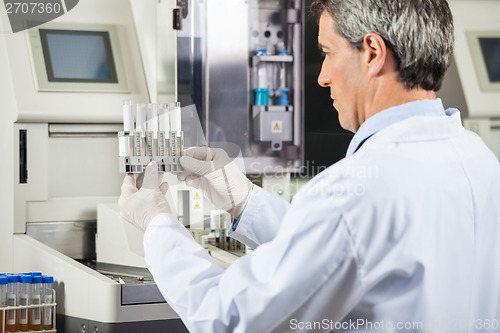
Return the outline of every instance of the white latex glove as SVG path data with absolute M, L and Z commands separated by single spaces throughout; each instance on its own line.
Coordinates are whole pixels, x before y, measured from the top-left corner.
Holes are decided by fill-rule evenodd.
M 249 198 L 253 184 L 241 171 L 224 150 L 216 148 L 202 147 L 194 147 L 185 150 L 184 156 L 180 158 L 180 164 L 185 170 L 178 175 L 179 181 L 185 181 L 187 185 L 198 189 L 217 207 L 226 211 L 234 217 L 239 217 L 243 211 Z
M 136 177 L 132 174 L 127 174 L 123 182 L 121 189 L 121 195 L 118 202 L 121 216 L 141 229 L 145 231 L 151 220 L 157 215 L 161 213 L 172 213 L 164 194 L 168 191 L 168 184 L 165 182 L 159 184 L 159 178 L 161 180 L 156 162 L 149 163 L 145 170 L 142 185 L 139 190 L 136 183 Z

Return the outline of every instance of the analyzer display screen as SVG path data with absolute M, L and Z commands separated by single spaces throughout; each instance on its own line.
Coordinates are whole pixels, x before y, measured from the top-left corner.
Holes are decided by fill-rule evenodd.
M 479 38 L 480 45 L 486 66 L 488 75 L 490 82 L 500 82 L 500 38 Z
M 40 29 L 40 36 L 48 79 L 49 82 L 82 82 L 105 83 L 117 83 L 118 81 L 108 32 L 92 31 L 52 30 L 44 29 Z

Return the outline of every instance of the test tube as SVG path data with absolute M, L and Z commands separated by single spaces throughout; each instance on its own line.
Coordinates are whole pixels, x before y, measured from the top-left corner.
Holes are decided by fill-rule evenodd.
M 146 125 L 146 106 L 143 102 L 136 105 L 136 126 L 134 134 L 134 156 L 145 156 L 145 147 Z
M 157 104 L 153 103 L 148 104 L 148 109 L 147 114 L 148 118 L 147 122 L 146 143 L 146 156 L 152 156 L 156 155 L 157 148 L 158 128 L 158 111 Z
M 118 132 L 118 156 L 131 156 L 131 150 L 133 143 L 133 139 L 132 134 L 134 131 L 134 110 L 132 105 L 132 101 L 128 100 L 123 100 L 123 131 Z
M 227 250 L 227 230 L 225 229 L 220 229 L 219 232 L 219 248 L 223 250 Z
M 7 274 L 8 280 L 7 301 L 7 306 L 15 306 L 19 305 L 18 302 L 19 297 L 18 296 L 18 287 L 20 280 L 19 275 L 15 274 Z M 18 323 L 16 310 L 8 310 L 6 314 L 5 330 L 10 332 L 19 331 L 19 323 Z
M 255 105 L 265 106 L 269 105 L 269 89 L 268 70 L 266 65 L 264 62 L 260 62 L 257 67 L 257 86 L 255 89 Z
M 170 141 L 172 156 L 180 156 L 183 152 L 182 153 L 183 147 L 182 143 L 183 139 L 181 132 L 182 131 L 181 126 L 182 122 L 180 101 L 175 103 L 171 103 L 170 120 L 171 130 Z M 175 135 L 175 142 L 171 142 Z M 171 133 L 175 132 L 175 134 Z
M 123 132 L 118 132 L 119 140 L 119 156 L 131 156 L 132 154 L 133 141 L 134 123 L 134 110 L 133 105 L 131 100 L 124 100 L 123 105 Z
M 37 305 L 41 305 L 42 301 L 41 291 L 42 289 L 42 278 L 41 274 L 39 275 L 33 275 L 37 273 L 32 273 L 32 300 L 31 304 L 35 306 Z M 35 307 L 30 310 L 29 321 L 30 325 L 30 329 L 36 331 L 41 330 L 41 307 Z
M 27 274 L 20 275 L 19 294 L 19 306 L 26 306 L 31 305 L 31 298 L 32 276 Z M 21 331 L 30 331 L 29 325 L 28 314 L 28 308 L 19 309 L 18 316 L 19 314 L 19 327 Z
M 158 143 L 159 141 L 158 148 L 158 156 L 167 156 L 168 154 L 169 141 L 168 134 L 170 131 L 170 117 L 167 103 L 160 107 L 159 114 L 159 120 Z
M 53 295 L 52 288 L 54 280 L 53 276 L 42 276 L 43 300 L 43 304 L 53 304 Z M 53 316 L 52 312 L 53 310 L 52 306 L 43 307 L 43 314 L 42 327 L 44 330 L 48 330 L 52 329 L 53 325 Z
M 221 210 L 217 209 L 214 209 L 210 210 L 210 229 L 213 230 L 220 229 L 221 225 Z
M 232 219 L 230 214 L 224 211 L 221 211 L 221 228 L 223 228 L 227 229 L 231 228 L 232 223 Z
M 0 331 L 1 333 L 4 327 L 4 316 L 5 318 L 4 311 L 6 310 L 2 310 L 7 306 L 7 297 L 8 281 L 8 277 L 4 275 L 0 275 Z
M 134 112 L 133 105 L 131 100 L 124 100 L 123 105 L 123 123 L 124 131 L 127 132 L 133 132 L 134 128 Z

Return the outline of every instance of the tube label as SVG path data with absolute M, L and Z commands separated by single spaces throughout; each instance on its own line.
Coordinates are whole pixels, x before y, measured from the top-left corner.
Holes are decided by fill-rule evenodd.
M 32 309 L 32 313 L 31 322 L 32 325 L 40 325 L 41 323 L 41 308 L 39 307 L 37 307 Z M 33 300 L 32 298 L 33 305 L 40 305 L 41 303 L 41 295 L 39 294 L 35 294 L 37 295 L 33 295 Z
M 146 156 L 153 156 L 153 132 L 149 131 L 147 132 L 146 133 Z
M 45 326 L 50 325 L 51 327 L 52 323 L 52 307 L 44 307 L 43 324 Z M 52 294 L 48 294 L 50 295 L 44 295 L 44 303 L 47 304 L 51 304 L 52 302 Z
M 165 132 L 163 131 L 159 131 L 158 134 L 158 153 L 157 151 L 158 156 L 165 156 Z
M 134 135 L 134 156 L 141 156 L 142 152 L 142 137 L 141 132 L 135 132 Z
M 16 323 L 16 310 L 9 310 L 7 313 L 7 324 L 10 325 L 15 325 Z M 7 297 L 7 306 L 16 306 L 16 295 L 14 294 L 8 294 Z
M 177 134 L 175 131 L 171 131 L 170 134 L 170 156 L 177 156 Z
M 28 323 L 28 309 L 26 308 L 22 309 L 20 309 L 20 316 L 19 321 L 21 325 L 27 325 Z M 24 306 L 30 305 L 28 303 L 29 298 L 29 294 L 23 294 L 20 296 L 20 300 L 19 305 Z

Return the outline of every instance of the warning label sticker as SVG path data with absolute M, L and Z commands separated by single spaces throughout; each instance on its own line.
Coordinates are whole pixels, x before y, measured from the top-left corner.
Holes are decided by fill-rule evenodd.
M 273 120 L 272 123 L 272 130 L 271 128 L 272 133 L 282 133 L 283 129 L 282 125 L 282 121 L 280 120 Z

